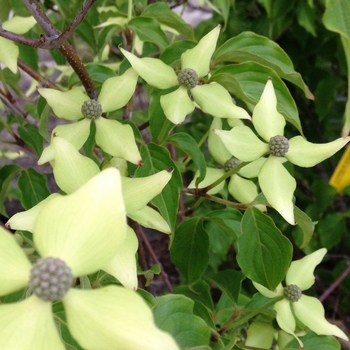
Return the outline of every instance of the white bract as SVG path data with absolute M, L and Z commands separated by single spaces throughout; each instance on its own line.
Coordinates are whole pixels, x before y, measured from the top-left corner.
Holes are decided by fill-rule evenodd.
M 295 301 L 290 301 L 285 295 L 285 289 L 280 283 L 275 290 L 271 291 L 254 281 L 253 283 L 260 293 L 269 298 L 284 297 L 284 298 L 273 305 L 276 312 L 276 319 L 281 329 L 288 333 L 293 335 L 299 342 L 302 347 L 302 343 L 295 334 L 296 326 L 295 318 L 302 322 L 307 328 L 319 335 L 333 335 L 343 339 L 348 340 L 347 335 L 336 326 L 330 323 L 325 319 L 323 306 L 318 299 L 302 294 L 299 300 Z M 295 285 L 302 291 L 309 289 L 315 282 L 314 271 L 315 267 L 321 262 L 327 251 L 324 247 L 310 254 L 299 260 L 292 262 L 287 272 L 285 281 L 287 287 L 291 285 Z
M 90 133 L 90 127 L 92 120 L 84 117 L 81 110 L 84 102 L 89 100 L 89 97 L 77 88 L 64 92 L 52 89 L 41 88 L 37 91 L 47 100 L 57 117 L 71 121 L 80 120 L 76 123 L 57 126 L 53 131 L 52 137 L 59 136 L 66 139 L 77 149 L 81 148 L 86 141 Z M 136 144 L 134 134 L 130 125 L 120 123 L 119 121 L 107 119 L 103 117 L 99 117 L 93 120 L 96 126 L 96 131 L 95 140 L 98 146 L 107 153 L 115 157 L 119 157 L 138 165 L 142 163 L 141 157 Z M 134 92 L 138 76 L 134 70 L 130 67 L 123 75 L 107 79 L 103 84 L 97 102 L 102 106 L 102 113 L 110 112 L 125 106 L 132 96 Z M 51 145 L 45 149 L 38 162 L 40 165 L 55 158 L 55 153 Z
M 118 247 L 122 247 L 127 236 L 127 229 L 120 177 L 118 170 L 110 168 L 98 174 L 75 192 L 66 196 L 56 196 L 43 204 L 34 224 L 33 236 L 36 249 L 42 258 L 52 257 L 61 259 L 69 267 L 75 277 L 91 274 L 105 266 L 113 257 Z M 103 288 L 86 290 L 70 288 L 61 300 L 63 304 L 68 327 L 75 340 L 85 349 L 98 349 L 111 350 L 118 348 L 129 350 L 143 349 L 154 350 L 173 349 L 178 350 L 178 347 L 170 335 L 161 331 L 155 326 L 151 311 L 142 298 L 133 291 L 120 287 L 111 285 Z M 65 346 L 59 336 L 52 311 L 52 303 L 33 294 L 24 300 L 14 303 L 0 305 L 0 348 L 12 350 L 64 350 Z M 18 291 L 28 286 L 31 264 L 26 255 L 9 233 L 0 228 L 0 296 Z
M 135 70 L 148 84 L 159 89 L 166 89 L 179 86 L 175 91 L 161 96 L 160 103 L 166 117 L 174 124 L 179 124 L 183 122 L 186 116 L 193 112 L 195 105 L 188 94 L 188 88 L 179 83 L 178 77 L 173 68 L 159 59 L 149 58 L 139 58 L 126 50 L 120 49 Z M 215 83 L 207 84 L 197 85 L 189 89 L 192 96 L 195 102 L 204 112 L 220 118 L 229 118 L 250 119 L 249 115 L 244 109 L 239 107 L 234 104 L 228 91 L 222 85 Z M 210 61 L 215 49 L 221 26 L 217 26 L 200 40 L 195 47 L 184 52 L 181 56 L 181 70 L 189 69 L 195 71 L 197 78 L 201 78 L 207 75 L 210 69 Z
M 288 140 L 289 146 L 288 151 L 282 156 L 276 156 L 272 154 L 269 144 L 270 140 L 277 136 L 283 136 L 284 132 L 284 127 L 286 123 L 284 118 L 277 110 L 277 100 L 271 79 L 269 79 L 266 85 L 259 101 L 255 107 L 253 113 L 253 124 L 258 134 L 265 142 L 261 141 L 249 127 L 245 126 L 238 126 L 228 131 L 215 129 L 215 133 L 219 136 L 230 153 L 241 161 L 248 162 L 254 161 L 268 154 L 268 158 L 262 166 L 258 175 L 259 184 L 262 191 L 270 205 L 280 213 L 286 221 L 293 225 L 295 224 L 293 202 L 293 194 L 296 188 L 296 181 L 282 164 L 287 160 L 296 165 L 303 167 L 311 167 L 330 157 L 350 141 L 350 137 L 344 138 L 340 138 L 332 142 L 321 144 L 314 144 L 307 141 L 301 136 L 297 136 Z

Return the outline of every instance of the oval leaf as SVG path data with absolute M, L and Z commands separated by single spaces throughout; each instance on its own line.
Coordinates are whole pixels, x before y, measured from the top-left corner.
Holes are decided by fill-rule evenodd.
M 292 258 L 292 245 L 289 240 L 285 237 L 275 225 L 272 219 L 253 207 L 246 210 L 241 223 L 242 229 L 242 233 L 239 237 L 237 243 L 238 252 L 237 257 L 237 261 L 243 272 L 250 279 L 264 286 L 270 290 L 274 290 L 284 278 Z

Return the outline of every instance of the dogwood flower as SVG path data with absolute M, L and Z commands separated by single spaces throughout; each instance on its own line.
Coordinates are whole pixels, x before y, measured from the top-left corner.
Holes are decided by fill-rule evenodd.
M 139 58 L 126 50 L 120 49 L 137 73 L 140 76 L 150 85 L 159 89 L 167 89 L 172 87 L 179 86 L 176 90 L 160 97 L 160 103 L 166 117 L 174 124 L 179 124 L 183 122 L 186 116 L 193 112 L 195 106 L 188 94 L 189 90 L 195 102 L 204 112 L 220 118 L 229 118 L 250 119 L 249 115 L 244 109 L 239 107 L 234 104 L 228 91 L 221 84 L 214 83 L 198 85 L 198 79 L 208 75 L 210 68 L 210 61 L 215 49 L 221 26 L 217 26 L 200 40 L 195 47 L 184 52 L 181 56 L 181 72 L 177 75 L 171 66 L 167 65 L 162 60 L 151 58 Z
M 17 45 L 11 41 L 0 36 L 0 48 L 1 46 L 0 55 L 0 62 L 4 63 L 15 75 L 17 72 L 17 61 L 19 54 L 19 50 Z M 33 16 L 27 17 L 14 16 L 14 17 L 7 21 L 2 24 L 2 29 L 18 34 L 23 34 L 30 30 L 36 23 L 36 21 Z
M 139 349 L 179 349 L 172 337 L 155 327 L 151 311 L 141 297 L 134 292 L 125 288 L 111 285 L 103 288 L 84 290 L 71 288 L 74 277 L 95 273 L 112 258 L 116 249 L 123 244 L 126 233 L 125 207 L 123 202 L 120 175 L 117 169 L 107 169 L 96 176 L 72 194 L 65 196 L 57 196 L 45 204 L 38 215 L 34 225 L 34 243 L 41 258 L 32 265 L 25 254 L 8 232 L 0 228 L 0 295 L 5 295 L 29 287 L 32 293 L 29 297 L 19 302 L 0 305 L 0 349 L 43 350 L 49 349 L 58 350 L 65 349 L 56 327 L 52 310 L 52 302 L 61 300 L 64 307 L 67 324 L 71 334 L 83 349 L 113 349 L 118 348 L 134 350 Z
M 340 138 L 332 142 L 321 144 L 314 144 L 307 141 L 301 136 L 294 137 L 289 140 L 283 136 L 284 131 L 284 127 L 286 123 L 284 118 L 277 110 L 277 101 L 271 78 L 266 85 L 259 101 L 253 111 L 253 124 L 257 132 L 267 143 L 261 141 L 249 127 L 245 126 L 239 126 L 235 127 L 229 131 L 215 129 L 215 133 L 219 136 L 230 153 L 235 157 L 244 162 L 250 162 L 259 159 L 265 155 L 269 155 L 258 175 L 259 184 L 261 189 L 270 205 L 278 211 L 286 221 L 293 225 L 295 224 L 293 205 L 293 194 L 296 188 L 296 181 L 290 174 L 283 165 L 283 162 L 287 160 L 296 165 L 303 167 L 311 167 L 330 157 L 350 141 L 350 137 Z
M 90 126 L 93 121 L 96 127 L 95 141 L 99 147 L 112 156 L 119 157 L 138 165 L 142 163 L 140 154 L 137 147 L 133 131 L 130 125 L 123 124 L 116 120 L 111 120 L 100 116 L 104 113 L 116 110 L 124 106 L 130 99 L 134 92 L 138 76 L 134 70 L 130 68 L 123 75 L 107 79 L 103 84 L 97 101 L 92 100 L 79 89 L 75 88 L 66 92 L 62 92 L 58 90 L 43 88 L 37 90 L 47 101 L 53 110 L 57 117 L 71 121 L 80 120 L 76 123 L 61 125 L 54 130 L 53 134 L 59 131 L 59 135 L 72 143 L 77 149 L 81 148 L 87 139 L 90 133 Z M 38 163 L 41 164 L 54 159 L 53 151 L 49 146 L 44 151 Z
M 172 171 L 164 170 L 147 177 L 139 178 L 129 178 L 121 175 L 123 197 L 127 216 L 141 225 L 147 228 L 151 228 L 163 233 L 170 234 L 171 230 L 168 224 L 162 216 L 154 209 L 146 205 L 161 192 L 170 179 Z M 55 160 L 51 162 L 53 167 L 53 171 L 56 182 L 61 189 L 68 194 L 75 191 L 100 172 L 98 166 L 90 159 L 80 154 L 78 150 L 63 138 L 57 136 L 53 138 L 52 143 L 55 153 Z M 138 248 L 138 241 L 135 233 L 129 226 L 121 249 L 116 249 L 114 257 L 101 268 L 114 277 L 127 288 L 136 290 L 138 285 L 137 272 L 137 265 L 135 255 Z M 15 214 L 6 224 L 8 228 L 33 232 L 36 219 L 45 204 L 53 198 L 63 195 L 55 194 L 49 197 L 32 208 L 26 211 Z
M 282 300 L 278 301 L 273 305 L 276 312 L 276 319 L 281 329 L 295 337 L 302 347 L 302 343 L 295 334 L 296 324 L 295 318 L 302 322 L 307 328 L 319 335 L 333 335 L 343 339 L 348 340 L 348 336 L 336 326 L 330 323 L 325 319 L 323 306 L 318 299 L 303 294 L 302 291 L 309 289 L 314 284 L 315 278 L 313 274 L 316 266 L 321 262 L 327 251 L 324 247 L 299 260 L 292 262 L 287 272 L 285 281 L 287 286 L 283 287 L 281 283 L 277 286 L 276 290 L 272 291 L 253 281 L 254 285 L 260 293 L 269 298 L 284 297 Z

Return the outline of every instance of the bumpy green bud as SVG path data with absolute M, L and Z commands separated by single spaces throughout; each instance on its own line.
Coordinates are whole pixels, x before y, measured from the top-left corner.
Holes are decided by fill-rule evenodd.
M 98 102 L 95 100 L 88 100 L 83 103 L 81 110 L 81 111 L 84 116 L 85 117 L 89 119 L 95 119 L 99 118 L 102 114 L 102 107 L 99 102 Z
M 59 83 L 64 87 L 68 87 L 69 81 L 69 76 L 67 75 L 63 75 L 60 80 Z
M 49 257 L 40 259 L 35 263 L 33 265 L 30 274 L 29 286 L 35 295 L 45 301 L 56 301 L 61 300 L 71 287 L 74 277 L 69 267 L 61 259 Z
M 269 145 L 272 156 L 273 155 L 277 157 L 282 157 L 288 152 L 289 148 L 289 144 L 288 139 L 283 136 L 277 135 L 275 136 L 270 138 Z
M 144 9 L 144 5 L 140 2 L 136 2 L 138 3 L 135 3 L 133 8 L 135 16 L 138 16 L 142 14 L 140 13 L 142 13 Z
M 224 167 L 224 168 L 226 172 L 232 169 L 236 166 L 241 163 L 241 161 L 233 157 L 229 159 L 225 162 Z
M 300 299 L 302 295 L 302 291 L 300 289 L 297 285 L 291 284 L 284 288 L 284 294 L 287 299 L 292 302 L 296 302 Z
M 180 84 L 184 86 L 188 89 L 191 89 L 195 87 L 198 83 L 198 76 L 195 70 L 194 70 L 190 68 L 186 68 L 181 71 L 177 77 Z
M 82 62 L 85 64 L 92 62 L 93 62 L 95 56 L 91 53 L 89 52 L 85 52 L 82 56 Z

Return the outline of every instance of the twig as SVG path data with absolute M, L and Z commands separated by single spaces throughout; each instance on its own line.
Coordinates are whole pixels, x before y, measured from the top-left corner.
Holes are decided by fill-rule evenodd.
M 347 276 L 350 272 L 350 263 L 348 260 L 348 266 L 342 273 L 332 284 L 320 297 L 319 299 L 322 303 L 338 286 Z
M 147 250 L 154 262 L 160 266 L 161 267 L 161 271 L 160 276 L 169 292 L 173 291 L 172 290 L 172 286 L 169 280 L 168 276 L 162 267 L 162 265 L 158 259 L 153 249 L 144 232 L 140 225 L 136 224 L 132 226 L 135 230 L 137 234 L 142 240 Z
M 79 58 L 72 46 L 66 42 L 57 48 L 66 59 L 72 67 L 81 81 L 88 95 L 92 99 L 97 99 L 97 91 L 95 85 L 84 65 Z M 53 43 L 56 39 L 59 44 L 61 33 L 52 23 L 40 6 L 36 0 L 22 0 L 25 5 L 43 30 L 46 36 L 41 36 L 39 40 L 41 43 L 39 47 L 44 48 L 46 42 L 48 41 L 47 45 L 52 41 Z M 96 0 L 86 0 L 72 23 L 64 33 L 63 36 L 64 40 L 81 22 L 89 9 Z
M 18 67 L 28 74 L 30 76 L 42 84 L 44 87 L 55 88 L 57 87 L 54 83 L 49 80 L 45 78 L 20 59 L 17 60 Z

